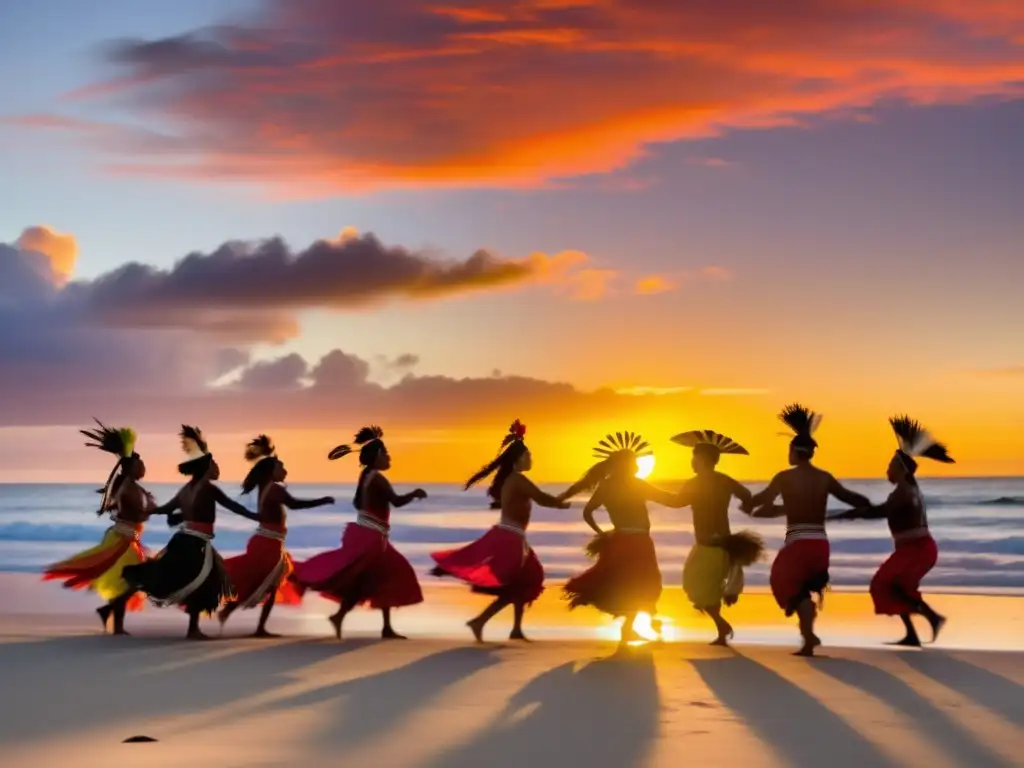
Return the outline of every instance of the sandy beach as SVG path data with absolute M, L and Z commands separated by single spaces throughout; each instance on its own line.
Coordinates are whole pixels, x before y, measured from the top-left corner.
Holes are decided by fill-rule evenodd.
M 481 602 L 461 589 L 428 588 L 426 606 L 400 613 L 399 628 L 417 636 L 406 642 L 381 642 L 372 636 L 378 617 L 366 611 L 352 617 L 350 638 L 340 643 L 329 637 L 323 609 L 313 601 L 297 610 L 283 610 L 273 621 L 281 640 L 258 641 L 245 638 L 255 619 L 251 612 L 228 625 L 224 637 L 206 644 L 181 642 L 185 618 L 173 611 L 148 610 L 130 618 L 135 637 L 100 636 L 89 595 L 67 593 L 26 576 L 0 576 L 0 680 L 9 700 L 2 723 L 0 764 L 15 766 L 55 765 L 100 766 L 128 759 L 135 765 L 287 766 L 291 765 L 466 766 L 718 766 L 1006 766 L 1021 765 L 1024 752 L 1024 657 L 1017 652 L 964 650 L 973 636 L 980 647 L 1009 648 L 1021 636 L 1024 602 L 1017 598 L 938 596 L 935 605 L 950 614 L 949 634 L 922 652 L 879 647 L 898 627 L 868 615 L 866 595 L 829 594 L 821 633 L 827 644 L 821 658 L 809 661 L 791 656 L 794 629 L 769 611 L 766 595 L 748 595 L 731 615 L 738 628 L 733 650 L 706 647 L 707 626 L 669 589 L 664 600 L 674 642 L 636 647 L 616 656 L 611 627 L 592 612 L 565 613 L 555 594 L 548 594 L 531 614 L 529 627 L 538 641 L 527 645 L 502 642 L 508 624 L 496 622 L 488 646 L 468 644 L 460 624 Z M 33 598 L 41 587 L 53 599 L 47 612 Z M 156 738 L 156 743 L 121 743 L 136 734 Z

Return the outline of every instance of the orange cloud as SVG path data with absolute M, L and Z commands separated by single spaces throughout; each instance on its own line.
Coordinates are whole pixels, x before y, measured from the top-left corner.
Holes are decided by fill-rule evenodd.
M 653 295 L 673 291 L 678 287 L 674 281 L 663 275 L 654 274 L 642 277 L 637 280 L 634 286 L 634 293 L 641 295 Z
M 711 265 L 703 267 L 700 273 L 703 278 L 715 281 L 728 281 L 733 279 L 733 272 L 723 267 Z
M 38 253 L 47 257 L 54 277 L 58 285 L 63 285 L 69 280 L 73 273 L 78 254 L 78 246 L 74 235 L 60 233 L 44 225 L 30 227 L 25 229 L 15 244 L 20 250 Z
M 122 156 L 114 164 L 121 173 L 264 181 L 294 194 L 421 186 L 535 186 L 572 176 L 620 170 L 645 154 L 653 143 L 711 136 L 729 128 L 792 125 L 803 116 L 839 111 L 851 114 L 883 99 L 898 98 L 914 103 L 949 103 L 1017 93 L 1024 78 L 1024 12 L 1014 3 L 991 0 L 894 0 L 888 3 L 836 0 L 782 4 L 747 0 L 674 3 L 615 0 L 525 0 L 513 4 L 492 0 L 444 6 L 408 0 L 317 2 L 313 0 L 268 0 L 247 24 L 225 25 L 165 39 L 122 42 L 112 48 L 111 60 L 120 70 L 113 80 L 77 89 L 76 99 L 137 99 L 141 113 L 169 133 L 140 135 L 128 126 L 110 148 Z

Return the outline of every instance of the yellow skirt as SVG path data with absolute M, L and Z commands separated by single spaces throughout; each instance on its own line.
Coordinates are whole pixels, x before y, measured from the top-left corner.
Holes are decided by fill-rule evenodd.
M 724 548 L 695 544 L 686 559 L 683 571 L 683 587 L 689 599 L 696 609 L 703 611 L 720 607 L 725 594 L 726 582 L 730 575 L 730 557 Z
M 129 589 L 129 584 L 121 577 L 124 566 L 140 564 L 146 559 L 146 554 L 137 540 L 125 536 L 112 527 L 106 531 L 100 543 L 46 569 L 43 580 L 63 580 L 66 587 L 74 589 L 89 589 L 108 602 L 122 595 Z M 128 606 L 129 610 L 138 610 L 141 606 L 141 600 L 132 600 Z

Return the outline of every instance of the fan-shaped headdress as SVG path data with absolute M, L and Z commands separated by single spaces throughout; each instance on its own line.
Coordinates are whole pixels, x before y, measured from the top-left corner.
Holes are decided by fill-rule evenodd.
M 653 455 L 653 451 L 649 449 L 649 444 L 638 434 L 628 431 L 606 435 L 593 449 L 593 457 L 605 460 L 631 455 L 634 459 L 643 456 Z
M 97 514 L 102 514 L 107 511 L 114 495 L 118 480 L 127 461 L 138 456 L 135 450 L 137 439 L 137 433 L 131 428 L 124 428 L 112 429 L 102 424 L 99 420 L 94 418 L 99 429 L 87 430 L 80 430 L 81 434 L 89 438 L 90 442 L 85 443 L 86 447 L 91 447 L 118 456 L 118 461 L 112 469 L 103 488 L 98 491 L 102 496 L 101 504 Z
M 896 455 L 908 472 L 913 475 L 917 469 L 916 457 L 924 457 L 943 463 L 955 463 L 944 444 L 938 442 L 923 426 L 920 422 L 911 419 L 905 415 L 889 418 L 890 424 L 896 436 L 898 445 Z
M 201 430 L 197 427 L 186 425 L 182 425 L 179 435 L 182 449 L 188 458 L 177 466 L 181 474 L 194 477 L 198 477 L 206 473 L 213 459 Z
M 785 406 L 778 417 L 795 433 L 789 445 L 799 453 L 813 454 L 818 445 L 813 436 L 814 432 L 818 429 L 822 419 L 822 415 L 818 414 L 799 404 Z
M 730 438 L 724 435 L 711 430 L 694 430 L 678 434 L 672 437 L 671 441 L 682 446 L 692 448 L 695 454 L 703 453 L 716 460 L 722 454 L 749 455 L 748 450 Z
M 249 493 L 258 486 L 263 485 L 277 460 L 275 448 L 270 438 L 264 434 L 260 434 L 247 444 L 244 454 L 245 459 L 253 464 L 242 484 L 242 493 Z

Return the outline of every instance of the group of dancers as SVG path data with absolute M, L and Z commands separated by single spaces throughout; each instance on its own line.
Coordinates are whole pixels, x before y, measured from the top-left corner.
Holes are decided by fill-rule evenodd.
M 499 511 L 499 521 L 476 541 L 460 548 L 433 553 L 433 576 L 457 578 L 494 600 L 467 625 L 479 643 L 489 620 L 510 605 L 515 613 L 510 639 L 524 640 L 523 613 L 544 592 L 544 569 L 526 537 L 533 504 L 567 510 L 573 497 L 590 492 L 582 517 L 595 534 L 585 549 L 595 563 L 562 586 L 570 609 L 585 605 L 622 619 L 621 643 L 641 639 L 633 624 L 639 612 L 656 616 L 663 583 L 649 524 L 648 503 L 692 510 L 695 542 L 684 564 L 683 587 L 694 607 L 711 618 L 718 633 L 712 644 L 727 645 L 734 632 L 721 610 L 735 603 L 743 591 L 743 570 L 764 556 L 763 540 L 752 531 L 731 532 L 728 510 L 734 496 L 747 516 L 786 518 L 786 538 L 771 567 L 770 586 L 775 600 L 788 617 L 797 614 L 802 642 L 798 655 L 811 656 L 821 643 L 813 628 L 829 581 L 830 550 L 825 520 L 887 519 L 895 547 L 869 586 L 876 613 L 900 617 L 907 632 L 898 645 L 921 646 L 912 616 L 924 616 L 936 638 L 946 620 L 923 600 L 919 583 L 937 562 L 937 546 L 929 532 L 924 500 L 915 478 L 918 457 L 952 464 L 948 451 L 917 422 L 905 416 L 890 419 L 898 446 L 886 469 L 895 490 L 878 506 L 813 464 L 820 415 L 800 405 L 790 405 L 779 416 L 794 434 L 789 446 L 789 467 L 756 494 L 716 468 L 722 454 L 748 455 L 748 451 L 732 439 L 711 430 L 688 431 L 670 439 L 692 450 L 693 477 L 677 492 L 664 491 L 638 477 L 638 459 L 652 454 L 651 445 L 630 431 L 606 436 L 593 450 L 597 461 L 577 483 L 556 496 L 542 491 L 526 475 L 533 464 L 524 426 L 517 419 L 503 438 L 497 457 L 468 480 L 466 489 L 490 477 L 490 507 Z M 345 616 L 358 604 L 381 610 L 383 639 L 402 639 L 392 626 L 392 610 L 424 601 L 416 571 L 389 539 L 391 509 L 428 497 L 422 489 L 398 494 L 384 474 L 392 464 L 380 427 L 363 427 L 350 444 L 337 446 L 328 454 L 332 461 L 357 452 L 361 469 L 353 501 L 358 516 L 343 529 L 340 547 L 295 563 L 286 549 L 286 511 L 334 504 L 334 498 L 295 499 L 283 484 L 288 472 L 267 435 L 259 435 L 246 446 L 245 456 L 252 466 L 242 485 L 243 493 L 259 492 L 255 514 L 218 488 L 219 468 L 199 428 L 183 425 L 180 435 L 186 459 L 178 469 L 189 481 L 162 506 L 140 484 L 147 472 L 131 428 L 110 429 L 97 421 L 98 429 L 84 431 L 90 445 L 118 457 L 103 489 L 98 515 L 109 514 L 113 522 L 99 545 L 47 568 L 44 577 L 94 591 L 107 602 L 97 610 L 104 627 L 124 636 L 126 612 L 142 609 L 146 597 L 157 606 L 181 606 L 189 616 L 188 639 L 208 639 L 199 627 L 200 616 L 216 613 L 222 625 L 238 609 L 261 608 L 256 637 L 275 637 L 265 626 L 275 604 L 296 604 L 310 588 L 339 605 L 329 620 L 339 640 Z M 213 545 L 217 505 L 258 523 L 243 554 L 223 560 Z M 163 515 L 176 532 L 162 551 L 151 556 L 139 543 L 146 521 Z M 851 507 L 838 515 L 827 516 L 829 496 Z M 607 511 L 612 529 L 602 529 L 594 519 L 601 506 Z

